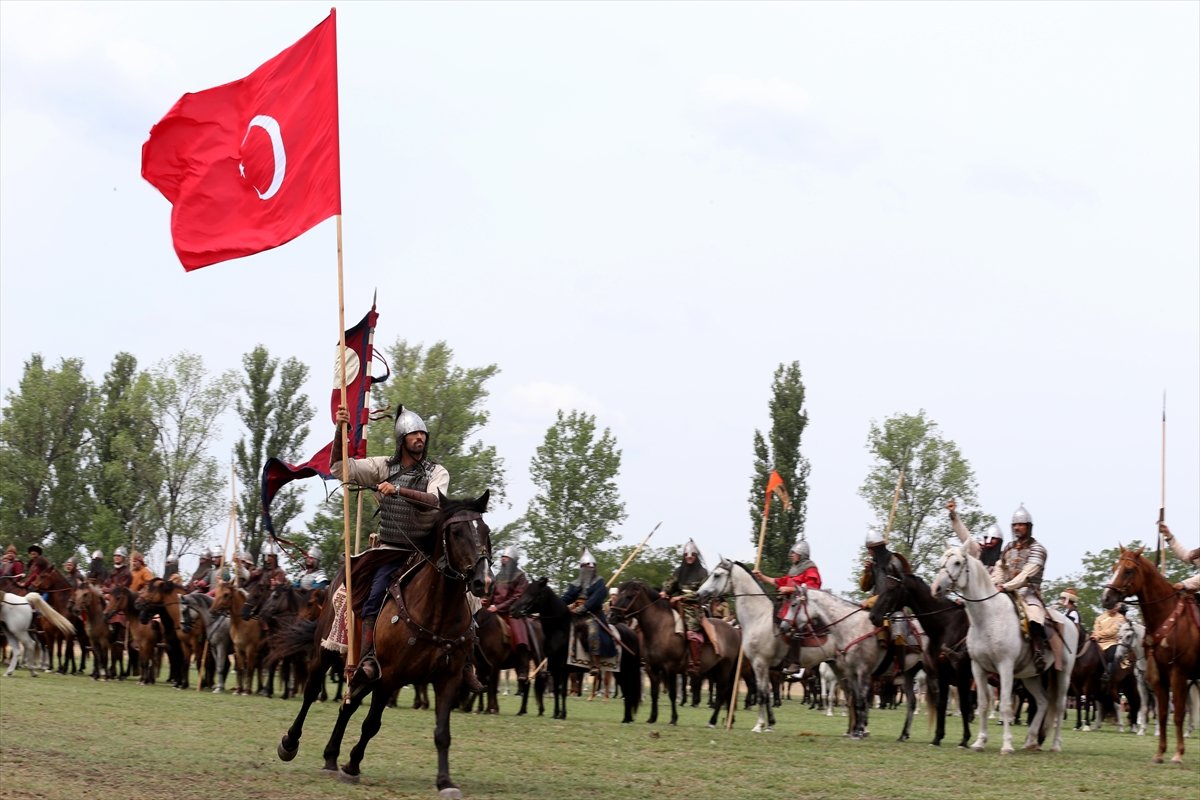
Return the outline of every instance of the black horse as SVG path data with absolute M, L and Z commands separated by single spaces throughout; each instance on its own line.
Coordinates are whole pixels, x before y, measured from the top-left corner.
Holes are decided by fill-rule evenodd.
M 546 665 L 554 685 L 554 719 L 567 719 L 568 671 L 583 672 L 582 668 L 569 666 L 567 658 L 572 624 L 583 621 L 571 612 L 567 605 L 547 584 L 547 578 L 543 577 L 530 582 L 524 593 L 511 609 L 511 615 L 518 618 L 537 615 L 540 620 L 545 642 Z M 611 625 L 620 636 L 620 666 L 617 678 L 624 704 L 623 723 L 631 723 L 640 704 L 642 685 L 640 654 L 638 637 L 626 624 Z
M 434 735 L 438 765 L 436 784 L 442 798 L 461 798 L 461 793 L 449 775 L 450 719 L 474 637 L 472 616 L 466 600 L 467 591 L 482 597 L 491 586 L 491 532 L 483 520 L 489 492 L 474 500 L 441 498 L 433 520 L 432 551 L 415 553 L 393 582 L 379 615 L 375 643 L 380 675 L 376 682 L 350 690 L 348 700 L 339 707 L 337 720 L 324 752 L 325 770 L 337 770 L 342 781 L 357 783 L 366 746 L 380 728 L 384 708 L 396 690 L 405 685 L 421 682 L 432 683 L 436 696 L 436 721 Z M 323 647 L 311 663 L 302 708 L 277 747 L 278 756 L 290 762 L 298 752 L 304 719 L 321 686 L 330 662 Z M 337 761 L 347 723 L 367 695 L 371 698 L 361 737 L 339 769 Z M 329 636 L 339 604 L 335 599 L 327 604 L 317 627 L 318 640 Z M 361 582 L 355 582 L 355 604 L 364 593 Z M 343 578 L 340 574 L 333 588 L 334 596 Z
M 878 626 L 893 613 L 908 607 L 919 621 L 929 639 L 928 653 L 935 663 L 927 673 L 936 680 L 930 682 L 930 689 L 935 698 L 937 712 L 934 745 L 940 745 L 945 735 L 945 724 L 950 686 L 957 686 L 963 729 L 960 747 L 968 747 L 974 699 L 972 668 L 965 642 L 969 624 L 965 610 L 954 602 L 933 596 L 928 584 L 912 573 L 905 573 L 899 578 L 889 575 L 876 588 L 878 596 L 871 610 L 871 622 Z

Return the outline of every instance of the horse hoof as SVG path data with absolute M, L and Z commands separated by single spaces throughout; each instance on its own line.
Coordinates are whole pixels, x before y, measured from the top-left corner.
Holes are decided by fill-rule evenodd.
M 289 762 L 294 759 L 298 752 L 299 746 L 289 750 L 286 745 L 287 741 L 287 737 L 285 736 L 277 747 L 277 754 L 280 759 L 285 762 Z
M 1163 759 L 1162 755 L 1155 755 L 1152 759 L 1152 763 L 1159 764 L 1163 763 Z
M 1176 755 L 1170 760 L 1174 764 L 1178 764 L 1183 765 L 1184 761 L 1181 755 Z
M 338 778 L 339 782 L 357 785 L 360 781 L 360 775 L 351 775 L 339 769 L 338 774 Z
M 462 800 L 463 795 L 460 789 L 456 787 L 449 787 L 439 790 L 437 795 L 445 800 Z
M 1005 747 L 1000 750 L 1001 755 L 1013 755 L 1015 751 L 1013 747 Z

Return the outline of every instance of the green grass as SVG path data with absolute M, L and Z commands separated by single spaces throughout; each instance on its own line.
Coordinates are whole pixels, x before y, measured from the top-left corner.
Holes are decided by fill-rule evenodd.
M 869 740 L 844 739 L 845 717 L 828 718 L 793 699 L 777 710 L 778 724 L 771 734 L 752 734 L 753 713 L 740 711 L 733 731 L 706 729 L 707 709 L 683 708 L 679 725 L 647 725 L 645 704 L 633 725 L 620 725 L 621 701 L 570 699 L 569 720 L 515 716 L 517 699 L 503 696 L 500 716 L 452 715 L 451 773 L 467 797 L 475 800 L 587 798 L 618 800 L 729 798 L 735 800 L 910 798 L 914 800 L 1022 800 L 1063 797 L 1174 800 L 1200 800 L 1200 740 L 1189 739 L 1185 765 L 1151 765 L 1154 739 L 1114 731 L 1064 733 L 1065 752 L 999 755 L 999 726 L 991 725 L 989 751 L 980 754 L 952 747 L 930 748 L 925 715 L 917 717 L 915 741 L 896 743 L 904 716 L 898 711 L 872 711 Z M 412 693 L 402 692 L 400 708 L 386 711 L 381 732 L 367 749 L 360 786 L 347 786 L 321 773 L 321 753 L 336 711 L 331 703 L 319 704 L 310 712 L 300 753 L 292 763 L 279 762 L 274 747 L 298 709 L 298 701 L 176 691 L 163 684 L 143 687 L 131 682 L 96 683 L 83 677 L 20 673 L 0 681 L 0 799 L 96 797 L 194 799 L 263 797 L 296 800 L 323 798 L 434 798 L 433 713 L 406 708 Z M 357 738 L 362 711 L 350 725 L 343 756 Z M 1014 731 L 1018 747 L 1026 734 L 1021 726 Z

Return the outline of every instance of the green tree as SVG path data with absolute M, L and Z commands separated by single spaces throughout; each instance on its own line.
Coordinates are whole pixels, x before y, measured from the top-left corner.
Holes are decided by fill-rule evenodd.
M 116 546 L 131 544 L 144 552 L 154 546 L 156 533 L 151 506 L 161 480 L 153 452 L 157 442 L 152 410 L 150 376 L 137 370 L 137 359 L 130 354 L 122 352 L 116 355 L 99 388 L 95 412 L 89 423 L 94 458 L 91 464 L 90 479 L 96 502 L 92 514 L 91 533 L 96 545 L 109 554 Z
M 923 409 L 915 415 L 897 414 L 879 423 L 872 421 L 866 447 L 876 459 L 859 491 L 876 515 L 876 523 L 881 530 L 887 527 L 900 470 L 905 472 L 888 542 L 890 548 L 905 555 L 917 573 L 929 575 L 945 548 L 946 541 L 954 535 L 944 508 L 947 499 L 956 497 L 960 516 L 969 530 L 978 532 L 994 521 L 994 517 L 981 513 L 977 507 L 977 489 L 973 471 L 956 444 L 941 435 L 936 422 L 928 419 Z M 861 558 L 854 565 L 854 575 L 861 565 Z
M 621 453 L 609 429 L 597 434 L 595 416 L 577 411 L 566 414 L 561 409 L 531 461 L 531 478 L 537 490 L 523 518 L 530 541 L 525 569 L 531 574 L 550 577 L 552 583 L 561 586 L 573 575 L 583 548 L 587 546 L 598 560 L 597 569 L 601 571 L 601 545 L 612 540 L 614 527 L 627 518 L 616 482 L 621 462 Z
M 86 486 L 86 473 L 91 456 L 88 423 L 94 408 L 94 387 L 84 374 L 81 359 L 63 358 L 57 368 L 47 368 L 41 355 L 34 353 L 26 363 L 17 391 L 7 391 L 0 426 L 0 527 L 8 540 L 0 545 L 16 544 L 22 553 L 27 545 L 39 542 L 57 564 L 71 554 L 83 551 L 91 542 L 88 525 L 94 502 Z
M 319 563 L 332 581 L 337 566 L 344 554 L 343 534 L 344 530 L 342 496 L 339 488 L 319 505 L 313 517 L 306 525 L 306 532 L 290 534 L 286 537 L 305 553 L 315 544 L 321 552 Z M 364 498 L 362 506 L 362 524 L 360 529 L 357 497 L 359 492 L 351 492 L 350 518 L 351 550 L 355 553 L 367 548 L 370 535 L 378 530 L 378 519 L 374 514 L 375 504 L 373 499 Z M 289 552 L 289 571 L 295 579 L 303 572 L 304 564 L 298 553 Z
M 243 356 L 241 391 L 235 402 L 236 411 L 248 431 L 235 445 L 235 470 L 241 485 L 239 508 L 239 518 L 245 547 L 257 565 L 262 550 L 265 533 L 261 524 L 261 475 L 267 457 L 277 457 L 292 463 L 299 461 L 300 449 L 308 436 L 315 409 L 301 389 L 309 374 L 309 368 L 294 358 L 283 360 L 272 358 L 264 346 L 260 345 Z M 289 537 L 288 525 L 303 511 L 302 484 L 292 483 L 280 490 L 272 501 L 271 512 L 276 531 L 285 538 Z
M 503 462 L 493 446 L 487 445 L 478 438 L 490 415 L 483 406 L 489 395 L 485 383 L 500 372 L 496 365 L 466 369 L 453 365 L 454 352 L 442 341 L 425 350 L 421 345 L 409 345 L 401 338 L 388 351 L 393 371 L 393 378 L 373 388 L 375 403 L 389 407 L 393 416 L 402 404 L 422 416 L 429 430 L 427 453 L 449 471 L 451 493 L 455 496 L 477 497 L 490 488 L 492 505 L 504 501 L 506 489 Z M 396 449 L 393 425 L 382 422 L 368 426 L 368 451 L 373 455 L 392 455 Z
M 771 426 L 767 438 L 756 428 L 753 441 L 754 470 L 748 499 L 752 545 L 758 549 L 767 482 L 772 471 L 778 472 L 791 499 L 791 509 L 787 510 L 781 502 L 773 502 L 763 542 L 762 567 L 768 573 L 786 571 L 789 562 L 788 553 L 795 541 L 802 536 L 805 529 L 809 463 L 801 454 L 801 440 L 809 419 L 804 407 L 805 391 L 799 363 L 795 361 L 788 365 L 780 364 L 774 372 L 769 410 Z
M 218 419 L 227 410 L 238 385 L 232 371 L 210 378 L 200 356 L 184 352 L 158 364 L 151 372 L 150 398 L 157 444 L 153 452 L 153 470 L 162 477 L 151 503 L 151 525 L 168 552 L 181 556 L 204 546 L 203 537 L 210 528 L 229 517 L 230 495 L 225 477 L 228 473 L 207 451 L 219 434 Z

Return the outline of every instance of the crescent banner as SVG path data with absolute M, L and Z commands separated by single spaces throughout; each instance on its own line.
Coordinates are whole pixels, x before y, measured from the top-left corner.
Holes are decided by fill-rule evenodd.
M 369 415 L 368 400 L 372 385 L 386 381 L 390 374 L 390 370 L 381 377 L 370 376 L 370 369 L 373 356 L 373 333 L 379 316 L 374 306 L 357 325 L 345 332 L 347 368 L 347 407 L 354 422 L 350 432 L 350 451 L 356 459 L 366 456 L 365 428 Z M 261 479 L 261 508 L 265 528 L 274 537 L 275 533 L 270 513 L 270 505 L 276 494 L 287 484 L 294 480 L 318 475 L 325 479 L 336 478 L 329 472 L 332 440 L 305 463 L 295 466 L 275 457 L 268 458 L 263 467 Z M 340 361 L 335 350 L 336 364 L 331 372 L 333 386 L 330 403 L 330 423 L 334 424 L 337 409 L 341 401 L 341 376 Z
M 142 149 L 142 175 L 172 203 L 171 232 L 176 254 L 187 271 L 281 246 L 341 211 L 339 136 L 335 13 L 300 40 L 244 78 L 213 88 L 184 95 L 154 127 Z

